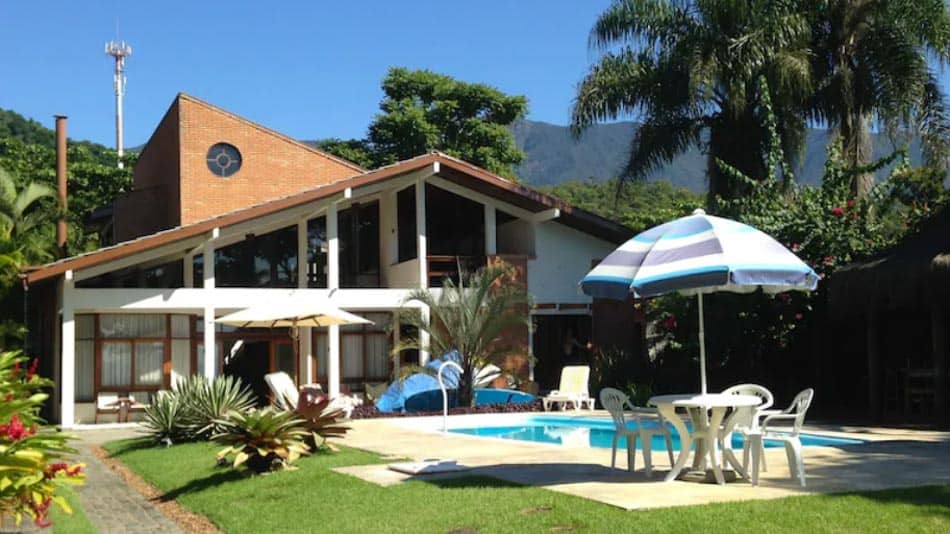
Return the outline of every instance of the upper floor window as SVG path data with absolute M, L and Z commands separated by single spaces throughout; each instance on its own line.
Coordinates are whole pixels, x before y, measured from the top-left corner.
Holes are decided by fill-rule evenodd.
M 208 169 L 216 175 L 223 177 L 229 177 L 236 173 L 240 170 L 242 163 L 242 158 L 240 153 L 236 147 L 227 143 L 217 143 L 209 148 L 206 158 Z

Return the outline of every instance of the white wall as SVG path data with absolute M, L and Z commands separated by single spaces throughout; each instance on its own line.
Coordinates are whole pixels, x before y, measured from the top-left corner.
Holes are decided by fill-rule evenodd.
M 528 260 L 528 289 L 536 303 L 588 303 L 592 300 L 580 292 L 578 284 L 590 270 L 592 261 L 602 259 L 616 248 L 616 245 L 571 228 L 552 220 L 535 224 L 535 257 Z

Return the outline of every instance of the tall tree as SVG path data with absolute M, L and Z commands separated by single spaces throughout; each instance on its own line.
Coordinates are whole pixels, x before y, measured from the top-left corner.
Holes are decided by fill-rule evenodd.
M 598 19 L 590 35 L 590 47 L 602 56 L 579 85 L 572 113 L 572 126 L 577 136 L 590 124 L 629 115 L 642 117 L 622 180 L 641 179 L 691 146 L 703 146 L 708 154 L 707 170 L 710 199 L 740 195 L 742 185 L 732 183 L 715 162 L 718 158 L 752 176 L 766 175 L 761 155 L 768 135 L 760 115 L 757 77 L 766 76 L 781 126 L 782 141 L 792 158 L 799 153 L 804 137 L 805 124 L 801 105 L 811 86 L 807 46 L 809 35 L 808 20 L 792 2 L 762 2 L 753 0 L 691 1 L 661 0 L 616 0 Z
M 517 119 L 524 117 L 527 109 L 527 99 L 523 96 L 510 96 L 488 85 L 464 82 L 426 70 L 411 70 L 403 68 L 392 68 L 382 82 L 384 97 L 380 105 L 382 113 L 378 114 L 369 128 L 369 139 L 376 154 L 377 164 L 386 164 L 420 155 L 432 150 L 439 150 L 504 176 L 514 177 L 514 167 L 524 159 L 524 153 L 516 147 L 513 136 L 508 127 Z
M 950 58 L 950 11 L 945 0 L 802 0 L 802 11 L 808 13 L 811 30 L 812 67 L 816 90 L 808 105 L 809 118 L 837 129 L 842 139 L 844 161 L 854 167 L 866 167 L 872 160 L 871 129 L 875 122 L 893 133 L 903 130 L 921 135 L 928 164 L 947 167 L 947 157 L 950 152 L 950 108 L 934 71 L 934 66 L 945 66 Z M 873 186 L 873 174 L 865 172 L 854 176 L 851 193 L 860 198 L 866 197 Z

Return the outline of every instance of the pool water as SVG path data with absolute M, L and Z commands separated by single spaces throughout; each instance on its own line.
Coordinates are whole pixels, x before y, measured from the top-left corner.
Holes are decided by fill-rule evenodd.
M 611 448 L 614 431 L 614 426 L 612 420 L 593 418 L 570 418 L 543 416 L 534 416 L 518 425 L 506 426 L 490 426 L 449 429 L 450 432 L 471 435 L 535 442 L 604 448 Z M 863 440 L 828 437 L 810 434 L 800 434 L 803 446 L 836 446 L 862 444 Z M 666 450 L 665 440 L 662 435 L 655 435 L 651 442 L 653 450 Z M 674 450 L 679 450 L 680 446 L 679 436 L 671 426 L 672 441 Z M 733 449 L 741 449 L 743 441 L 741 435 L 733 434 Z M 765 447 L 783 447 L 783 442 L 765 440 Z M 626 448 L 626 438 L 621 438 L 617 447 Z M 650 421 L 643 423 L 656 428 L 659 423 Z M 635 428 L 634 424 L 630 423 L 629 428 Z

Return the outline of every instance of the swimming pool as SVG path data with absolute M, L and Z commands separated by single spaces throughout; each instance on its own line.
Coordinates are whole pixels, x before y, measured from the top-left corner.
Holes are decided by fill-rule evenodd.
M 612 420 L 605 418 L 585 417 L 531 416 L 513 425 L 500 426 L 496 425 L 456 428 L 450 428 L 449 432 L 477 436 L 535 442 L 601 448 L 610 448 L 614 434 L 614 426 Z M 861 444 L 863 440 L 833 437 L 802 433 L 801 438 L 803 446 L 837 446 Z M 666 445 L 662 435 L 655 435 L 652 441 L 652 449 L 657 450 L 665 450 Z M 733 434 L 733 449 L 741 449 L 743 441 L 741 435 Z M 679 450 L 680 442 L 675 429 L 671 429 L 674 450 Z M 765 440 L 765 447 L 780 447 L 784 445 L 780 442 Z M 626 438 L 621 438 L 618 447 L 626 448 Z M 647 422 L 648 425 L 657 426 L 657 422 Z

